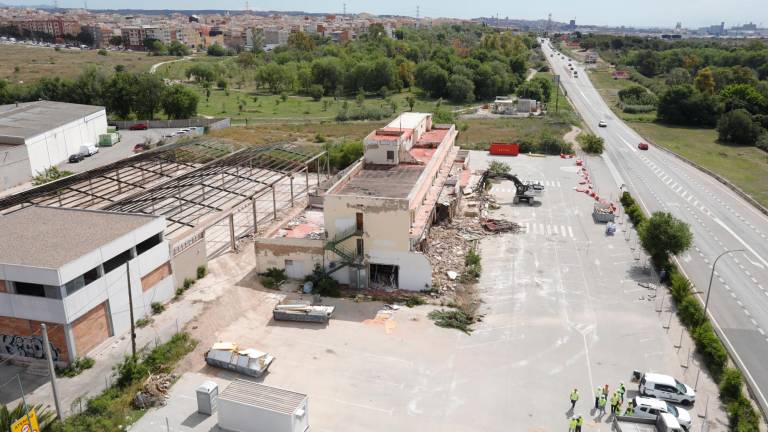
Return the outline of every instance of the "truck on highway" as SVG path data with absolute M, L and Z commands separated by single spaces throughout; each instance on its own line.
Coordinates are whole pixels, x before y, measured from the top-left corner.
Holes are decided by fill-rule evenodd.
M 654 419 L 631 416 L 615 416 L 613 421 L 612 428 L 614 432 L 685 432 L 677 420 L 672 414 L 666 413 L 662 413 Z

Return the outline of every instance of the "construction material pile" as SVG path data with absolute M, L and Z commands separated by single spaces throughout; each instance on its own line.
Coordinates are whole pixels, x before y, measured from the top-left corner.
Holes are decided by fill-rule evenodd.
M 136 394 L 132 401 L 133 407 L 137 409 L 147 409 L 153 407 L 165 406 L 168 396 L 168 392 L 176 376 L 171 374 L 160 373 L 162 374 L 150 375 L 145 381 L 141 389 Z
M 478 224 L 478 218 L 459 217 L 446 224 L 436 225 L 431 228 L 424 250 L 426 256 L 432 266 L 433 282 L 433 288 L 437 289 L 439 293 L 452 292 L 460 285 L 459 275 L 464 271 L 465 263 L 465 257 L 469 251 L 473 242 L 489 235 Z
M 483 218 L 480 222 L 483 228 L 487 231 L 492 233 L 511 232 L 516 233 L 521 230 L 521 226 L 514 222 L 506 220 L 489 218 Z

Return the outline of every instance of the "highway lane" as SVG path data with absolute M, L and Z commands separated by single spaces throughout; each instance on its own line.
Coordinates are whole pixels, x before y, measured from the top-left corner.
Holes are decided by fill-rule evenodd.
M 638 150 L 637 144 L 645 140 L 616 116 L 607 105 L 590 81 L 583 65 L 571 62 L 580 77 L 573 77 L 568 66 L 569 62 L 553 52 L 545 41 L 542 48 L 554 72 L 560 75 L 562 84 L 575 107 L 593 131 L 606 140 L 606 150 L 603 156 L 617 185 L 616 196 L 620 185 L 624 184 L 639 201 L 646 211 L 667 211 L 690 224 L 694 235 L 694 246 L 679 258 L 682 268 L 700 291 L 706 291 L 714 257 L 729 249 L 742 249 L 746 251 L 726 255 L 718 262 L 709 306 L 711 314 L 721 329 L 752 385 L 757 388 L 758 399 L 764 411 L 768 410 L 768 361 L 768 291 L 768 219 L 735 193 L 714 179 L 668 153 L 653 147 L 646 151 Z M 597 128 L 599 120 L 606 120 L 608 127 Z

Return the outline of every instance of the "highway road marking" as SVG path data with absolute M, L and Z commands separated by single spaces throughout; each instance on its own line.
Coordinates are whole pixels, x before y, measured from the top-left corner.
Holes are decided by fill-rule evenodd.
M 718 218 L 714 217 L 713 220 L 728 232 L 748 250 L 765 266 L 768 266 L 768 262 L 761 256 L 748 244 L 729 227 Z

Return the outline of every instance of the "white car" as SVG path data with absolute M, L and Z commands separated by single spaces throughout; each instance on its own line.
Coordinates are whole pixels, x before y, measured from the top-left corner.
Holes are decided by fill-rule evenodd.
M 659 415 L 663 413 L 668 413 L 674 416 L 683 428 L 689 432 L 692 422 L 691 416 L 688 410 L 674 406 L 668 402 L 656 399 L 637 396 L 628 402 L 634 406 L 634 416 L 638 417 L 655 419 Z
M 603 120 L 600 120 L 598 124 L 599 127 L 607 127 L 607 122 Z
M 695 401 L 696 395 L 694 390 L 689 386 L 680 382 L 674 378 L 668 375 L 653 373 L 645 373 L 642 377 L 639 384 L 639 392 L 641 395 L 653 397 L 687 405 L 692 405 Z

